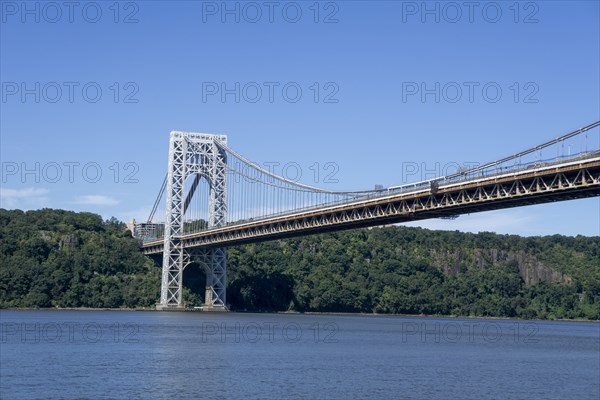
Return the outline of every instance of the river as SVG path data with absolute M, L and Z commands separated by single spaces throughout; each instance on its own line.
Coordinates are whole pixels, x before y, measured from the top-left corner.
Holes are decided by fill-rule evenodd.
M 116 311 L 36 311 L 2 310 L 0 314 L 0 399 L 7 399 L 300 399 L 554 399 L 600 399 L 600 323 L 356 315 L 329 315 Z

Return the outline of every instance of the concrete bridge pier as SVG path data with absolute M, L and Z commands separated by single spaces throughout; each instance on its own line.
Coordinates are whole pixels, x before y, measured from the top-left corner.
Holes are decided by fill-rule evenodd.
M 185 309 L 183 305 L 175 304 L 162 304 L 158 303 L 157 305 L 156 303 L 156 310 L 161 311 L 184 311 Z

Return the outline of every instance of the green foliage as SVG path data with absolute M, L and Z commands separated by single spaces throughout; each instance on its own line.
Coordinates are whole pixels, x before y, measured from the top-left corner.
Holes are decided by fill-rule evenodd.
M 253 310 L 263 309 L 326 312 L 366 312 L 536 318 L 571 318 L 600 319 L 600 238 L 551 236 L 524 238 L 513 235 L 499 235 L 487 232 L 478 234 L 438 231 L 401 227 L 386 227 L 318 235 L 236 247 L 228 252 L 228 298 L 234 308 Z M 524 282 L 525 272 L 538 274 L 539 284 Z
M 553 319 L 558 318 L 600 319 L 600 238 L 552 236 L 527 238 L 489 233 L 472 234 L 401 227 L 385 227 L 316 235 L 235 247 L 228 250 L 228 300 L 236 310 L 395 313 L 509 317 Z M 159 301 L 160 267 L 140 254 L 138 242 L 131 238 L 124 225 L 115 219 L 103 221 L 98 215 L 57 210 L 9 211 L 0 209 L 0 307 L 148 307 Z M 198 265 L 192 264 L 184 272 L 184 303 L 198 306 L 204 297 L 205 275 Z
M 157 302 L 160 280 L 158 267 L 140 254 L 138 242 L 132 239 L 122 223 L 113 218 L 104 222 L 99 215 L 48 209 L 24 212 L 18 210 L 10 211 L 0 209 L 0 307 L 91 307 L 106 308 L 151 306 Z

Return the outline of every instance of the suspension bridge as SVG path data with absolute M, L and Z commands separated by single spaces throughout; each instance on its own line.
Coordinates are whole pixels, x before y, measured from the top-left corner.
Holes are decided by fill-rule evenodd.
M 413 183 L 371 190 L 347 191 L 334 191 L 303 184 L 278 175 L 245 158 L 228 146 L 226 135 L 172 131 L 170 135 L 168 170 L 148 220 L 133 227 L 134 236 L 141 239 L 144 254 L 162 257 L 161 297 L 157 310 L 182 309 L 183 270 L 191 263 L 199 263 L 206 273 L 205 303 L 202 308 L 208 311 L 226 311 L 226 248 L 235 245 L 324 232 L 434 218 L 455 218 L 462 214 L 596 196 L 600 195 L 600 120 L 579 129 L 507 157 L 448 175 Z

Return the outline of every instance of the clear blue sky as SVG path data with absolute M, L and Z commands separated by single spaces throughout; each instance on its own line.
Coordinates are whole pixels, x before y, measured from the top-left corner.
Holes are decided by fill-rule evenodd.
M 230 146 L 256 162 L 298 163 L 303 169 L 303 182 L 314 184 L 314 163 L 321 169 L 318 185 L 340 190 L 370 188 L 375 184 L 394 185 L 420 178 L 422 174 L 406 176 L 414 168 L 441 171 L 446 164 L 489 161 L 555 137 L 600 119 L 600 9 L 597 1 L 496 2 L 477 2 L 470 10 L 464 3 L 375 1 L 303 2 L 274 2 L 271 9 L 263 2 L 228 2 L 225 10 L 222 2 L 171 1 L 103 2 L 80 2 L 72 11 L 62 3 L 2 1 L 0 79 L 2 83 L 1 116 L 2 207 L 29 209 L 47 207 L 90 211 L 124 220 L 147 216 L 166 170 L 169 131 L 179 130 L 228 134 Z M 454 221 L 431 220 L 418 223 L 426 227 L 534 235 L 556 234 L 600 235 L 600 204 L 598 198 L 463 216 Z M 336 163 L 338 184 L 323 182 L 327 162 Z M 239 82 L 239 103 L 232 92 L 221 98 L 221 83 L 234 92 Z M 422 98 L 421 84 L 431 91 Z M 297 87 L 303 94 L 295 101 Z M 22 175 L 23 167 L 34 172 Z

